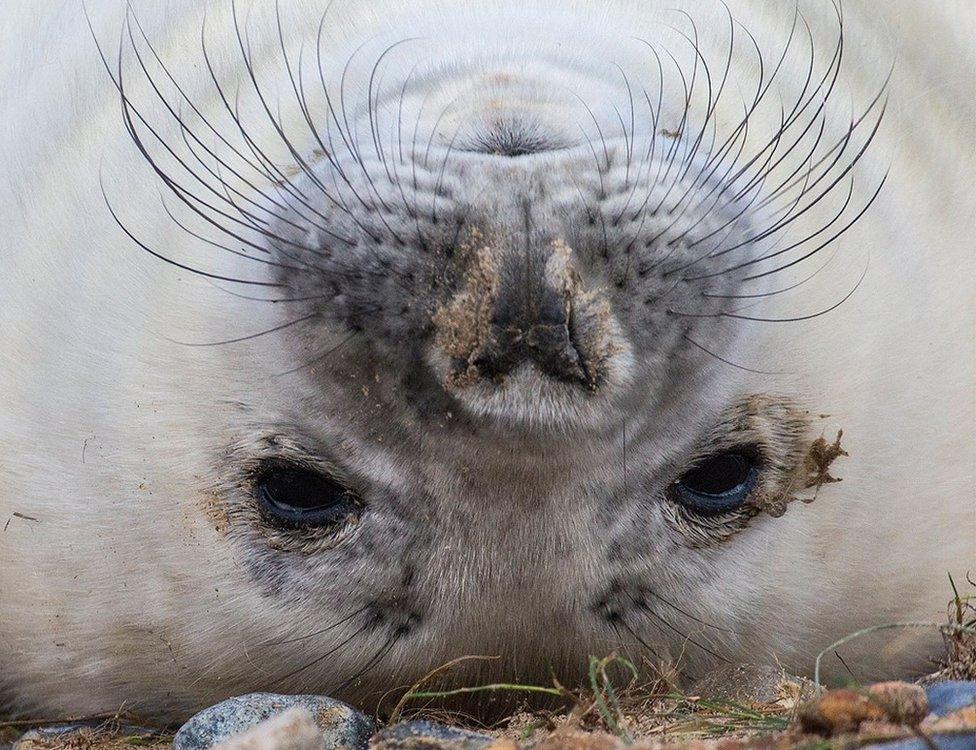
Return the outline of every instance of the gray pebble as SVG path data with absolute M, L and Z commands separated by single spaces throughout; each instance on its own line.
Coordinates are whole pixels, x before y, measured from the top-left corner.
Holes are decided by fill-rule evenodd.
M 943 716 L 954 711 L 976 704 L 976 681 L 947 681 L 926 686 L 926 691 L 931 712 L 937 716 Z
M 706 674 L 690 686 L 688 693 L 713 700 L 747 704 L 767 704 L 775 702 L 784 696 L 784 692 L 791 694 L 798 700 L 808 699 L 816 694 L 816 686 L 812 681 L 786 674 L 782 669 L 769 666 L 745 664 L 728 664 L 720 667 Z
M 248 730 L 263 721 L 294 707 L 306 708 L 324 735 L 324 745 L 327 750 L 346 748 L 353 750 L 363 750 L 374 729 L 373 721 L 364 714 L 343 703 L 324 696 L 310 695 L 291 696 L 268 693 L 253 693 L 229 699 L 208 708 L 195 715 L 180 728 L 173 741 L 173 750 L 207 750 L 216 744 Z

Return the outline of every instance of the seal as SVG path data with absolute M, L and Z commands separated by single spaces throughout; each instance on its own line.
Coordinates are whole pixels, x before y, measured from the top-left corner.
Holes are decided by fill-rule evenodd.
M 857 629 L 894 621 L 942 621 L 950 588 L 975 560 L 974 465 L 973 44 L 954 5 L 887 8 L 874 3 L 652 2 L 227 2 L 90 0 L 84 5 L 14 8 L 3 24 L 2 254 L 0 337 L 0 695 L 12 711 L 82 715 L 120 707 L 174 718 L 228 695 L 258 690 L 324 693 L 365 705 L 460 655 L 491 655 L 453 672 L 456 682 L 577 680 L 592 656 L 619 652 L 643 667 L 673 662 L 691 676 L 721 662 L 776 662 L 808 672 L 818 651 Z M 924 670 L 940 644 L 935 628 L 845 645 L 843 662 L 861 678 Z

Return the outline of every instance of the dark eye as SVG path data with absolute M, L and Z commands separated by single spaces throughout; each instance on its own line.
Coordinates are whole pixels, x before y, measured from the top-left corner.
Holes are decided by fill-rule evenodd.
M 703 460 L 671 486 L 670 491 L 672 499 L 692 511 L 702 515 L 715 515 L 732 511 L 743 505 L 755 486 L 757 474 L 756 460 L 741 452 L 728 452 L 711 456 Z
M 329 527 L 358 516 L 361 510 L 361 502 L 354 494 L 330 476 L 301 467 L 289 465 L 270 466 L 259 475 L 255 486 L 260 512 L 268 520 L 277 525 L 292 528 Z

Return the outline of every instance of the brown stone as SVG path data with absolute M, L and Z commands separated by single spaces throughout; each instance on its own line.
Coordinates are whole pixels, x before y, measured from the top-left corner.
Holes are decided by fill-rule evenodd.
M 895 723 L 916 726 L 928 715 L 929 711 L 926 693 L 922 687 L 905 682 L 893 681 L 878 683 L 869 687 L 866 695 L 884 710 L 890 720 Z
M 831 736 L 857 730 L 863 721 L 883 721 L 887 719 L 887 715 L 883 708 L 866 695 L 850 689 L 837 689 L 828 692 L 800 706 L 797 717 L 802 729 L 827 736 Z
M 619 750 L 622 746 L 621 741 L 612 734 L 597 732 L 588 732 L 569 730 L 563 730 L 554 732 L 541 740 L 534 746 L 534 750 Z

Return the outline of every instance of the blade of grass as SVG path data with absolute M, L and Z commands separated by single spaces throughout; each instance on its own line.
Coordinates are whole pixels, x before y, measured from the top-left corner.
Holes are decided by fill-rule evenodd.
M 615 663 L 619 663 L 625 666 L 630 672 L 632 676 L 632 684 L 638 677 L 638 671 L 635 665 L 627 659 L 613 654 L 603 659 L 590 656 L 589 675 L 595 706 L 609 729 L 626 744 L 632 744 L 632 738 L 620 724 L 618 717 L 622 716 L 622 711 L 616 691 L 611 680 L 606 672 L 608 666 Z M 610 698 L 616 717 L 607 702 L 606 695 Z M 602 680 L 602 686 L 598 678 L 598 673 Z
M 475 660 L 495 660 L 501 657 L 491 655 L 465 655 L 451 660 L 441 665 L 430 671 L 413 684 L 401 698 L 394 707 L 389 718 L 389 723 L 393 724 L 397 722 L 407 701 L 413 697 L 419 687 L 440 673 L 446 671 L 463 662 Z
M 818 653 L 814 667 L 814 680 L 818 691 L 822 690 L 820 678 L 820 670 L 822 658 L 828 653 L 849 642 L 868 634 L 891 629 L 906 628 L 935 628 L 944 632 L 948 631 L 955 632 L 973 632 L 972 628 L 951 624 L 943 624 L 928 622 L 920 622 L 906 621 L 880 624 L 863 629 L 850 634 L 834 642 Z

